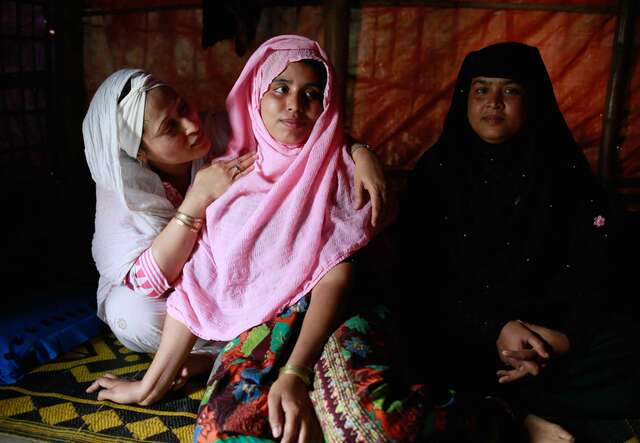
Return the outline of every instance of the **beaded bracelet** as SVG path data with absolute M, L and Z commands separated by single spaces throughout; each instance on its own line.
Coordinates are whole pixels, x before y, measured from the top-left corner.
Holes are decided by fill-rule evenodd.
M 313 386 L 312 380 L 313 376 L 313 371 L 309 368 L 302 366 L 288 364 L 279 369 L 279 374 L 289 374 L 297 376 L 310 390 Z

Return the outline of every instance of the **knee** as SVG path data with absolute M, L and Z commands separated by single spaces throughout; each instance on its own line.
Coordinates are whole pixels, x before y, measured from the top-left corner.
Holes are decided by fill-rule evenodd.
M 166 310 L 164 299 L 154 299 L 135 293 L 127 288 L 117 287 L 110 293 L 105 302 L 105 318 L 116 338 L 127 348 L 136 352 L 156 352 L 159 346 L 162 328 Z

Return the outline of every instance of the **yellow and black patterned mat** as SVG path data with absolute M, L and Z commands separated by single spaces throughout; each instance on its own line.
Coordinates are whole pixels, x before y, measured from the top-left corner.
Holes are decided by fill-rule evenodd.
M 151 360 L 151 355 L 133 353 L 122 346 L 112 334 L 105 332 L 88 343 L 75 349 L 52 363 L 40 366 L 28 374 L 15 385 L 0 386 L 0 433 L 26 436 L 42 441 L 86 442 L 129 441 L 191 442 L 193 433 L 197 409 L 204 390 L 205 378 L 194 380 L 181 392 L 172 394 L 161 402 L 148 407 L 125 406 L 109 402 L 97 402 L 95 394 L 86 394 L 85 390 L 93 380 L 108 372 L 122 376 L 139 378 L 148 367 Z

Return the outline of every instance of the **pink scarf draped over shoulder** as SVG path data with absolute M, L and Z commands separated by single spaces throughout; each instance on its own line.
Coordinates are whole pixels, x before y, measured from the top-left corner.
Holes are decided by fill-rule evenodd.
M 322 277 L 336 265 L 365 245 L 371 237 L 369 204 L 359 210 L 352 209 L 354 166 L 344 141 L 338 104 L 333 96 L 333 74 L 327 56 L 317 42 L 298 36 L 279 36 L 266 41 L 251 56 L 226 101 L 232 133 L 225 158 L 256 149 L 257 159 L 253 171 L 237 181 L 207 209 L 205 226 L 191 258 L 185 265 L 181 279 L 168 299 L 167 312 L 201 338 L 213 340 L 230 340 L 245 330 L 266 321 L 310 291 Z M 285 145 L 274 140 L 265 127 L 259 112 L 261 99 L 272 81 L 288 64 L 305 59 L 319 60 L 328 71 L 323 101 L 324 108 L 307 141 L 301 146 Z

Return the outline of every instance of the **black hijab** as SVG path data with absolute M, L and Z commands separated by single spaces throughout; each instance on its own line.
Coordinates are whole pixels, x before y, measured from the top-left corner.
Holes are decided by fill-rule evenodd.
M 569 336 L 573 346 L 577 346 L 589 326 L 588 319 L 597 314 L 608 274 L 606 269 L 612 220 L 608 201 L 580 148 L 573 138 L 559 109 L 547 71 L 536 47 L 511 42 L 495 44 L 467 55 L 459 72 L 451 104 L 440 139 L 419 161 L 410 180 L 408 194 L 400 215 L 406 258 L 411 257 L 413 274 L 432 271 L 424 284 L 424 294 L 438 294 L 443 323 L 465 324 L 463 333 L 493 345 L 503 324 L 510 320 L 521 319 L 563 331 Z M 487 144 L 472 130 L 467 117 L 467 102 L 472 78 L 480 76 L 513 79 L 525 88 L 526 121 L 518 134 L 502 144 Z

